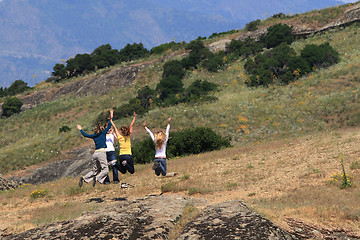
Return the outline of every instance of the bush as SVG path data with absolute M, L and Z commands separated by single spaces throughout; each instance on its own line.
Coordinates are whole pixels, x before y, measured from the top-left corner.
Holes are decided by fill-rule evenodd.
M 169 49 L 173 50 L 177 50 L 179 49 L 185 45 L 185 42 L 177 43 L 173 41 L 172 42 L 159 45 L 159 46 L 154 47 L 150 50 L 150 54 L 159 54 L 163 53 Z
M 8 117 L 12 115 L 12 114 L 19 113 L 23 104 L 22 100 L 19 100 L 21 99 L 15 97 L 11 97 L 6 99 L 5 100 L 2 106 L 3 111 L 2 115 L 6 117 Z
M 222 137 L 214 132 L 209 128 L 198 127 L 194 129 L 189 129 L 178 132 L 170 133 L 169 141 L 167 147 L 167 156 L 170 158 L 177 156 L 182 156 L 221 149 L 223 147 L 230 147 L 230 139 Z M 153 161 L 155 152 L 154 144 L 150 137 L 144 140 L 133 144 L 132 150 L 133 154 L 134 162 L 139 163 L 145 163 Z
M 267 48 L 272 48 L 277 46 L 284 42 L 288 44 L 291 44 L 294 40 L 294 36 L 292 32 L 293 28 L 285 24 L 276 24 L 274 25 L 269 27 L 266 34 L 265 34 L 260 37 L 260 41 L 264 43 L 265 44 Z
M 252 21 L 245 25 L 245 30 L 248 31 L 253 31 L 257 30 L 259 25 L 261 22 L 262 21 L 258 19 L 253 21 Z
M 71 128 L 65 125 L 60 128 L 59 129 L 59 133 L 63 132 L 67 132 L 71 131 Z
M 17 94 L 22 93 L 30 89 L 31 89 L 24 81 L 20 80 L 17 80 L 13 82 L 10 87 L 6 89 L 6 95 L 9 96 L 13 96 Z
M 308 63 L 310 67 L 315 67 L 319 68 L 323 67 L 327 67 L 338 62 L 339 60 L 339 55 L 337 51 L 330 46 L 328 42 L 327 42 L 320 45 L 313 45 L 315 44 L 306 45 L 304 48 L 301 52 L 301 57 L 305 59 Z
M 225 53 L 221 52 L 217 54 L 210 54 L 207 59 L 202 62 L 202 66 L 206 69 L 211 72 L 217 72 L 220 68 L 224 66 L 224 62 L 223 60 L 224 54 Z

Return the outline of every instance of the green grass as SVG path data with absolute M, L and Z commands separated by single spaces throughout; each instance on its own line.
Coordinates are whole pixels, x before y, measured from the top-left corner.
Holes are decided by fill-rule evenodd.
M 358 87 L 360 72 L 360 51 L 358 47 L 360 43 L 358 23 L 346 28 L 334 30 L 294 42 L 291 46 L 298 52 L 307 44 L 319 44 L 327 42 L 340 53 L 341 62 L 327 69 L 320 69 L 287 86 L 278 86 L 251 88 L 246 87 L 243 82 L 248 78 L 243 67 L 245 61 L 239 60 L 228 66 L 226 70 L 216 73 L 210 73 L 202 69 L 188 72 L 183 82 L 185 87 L 198 79 L 210 81 L 219 85 L 219 91 L 213 94 L 220 100 L 209 103 L 183 104 L 170 107 L 153 109 L 144 116 L 139 116 L 135 124 L 135 128 L 141 126 L 141 122 L 145 120 L 154 128 L 165 128 L 167 117 L 172 117 L 172 131 L 195 127 L 209 127 L 223 136 L 231 136 L 233 146 L 239 146 L 288 137 L 294 137 L 320 131 L 325 131 L 344 126 L 358 126 L 360 122 L 359 100 L 360 94 Z M 93 121 L 102 111 L 128 102 L 130 98 L 136 96 L 138 89 L 146 85 L 154 88 L 160 79 L 162 71 L 161 64 L 157 63 L 150 67 L 144 69 L 140 79 L 130 86 L 113 90 L 106 95 L 79 97 L 68 96 L 54 101 L 48 102 L 14 116 L 7 119 L 0 119 L 0 172 L 4 174 L 13 170 L 23 169 L 31 165 L 48 161 L 55 158 L 60 158 L 66 150 L 74 148 L 87 141 L 81 136 L 76 128 L 76 124 L 82 125 L 85 130 L 91 132 L 93 127 Z M 71 132 L 59 133 L 58 128 L 64 125 L 71 127 Z M 129 124 L 130 119 L 117 120 L 116 125 Z M 147 133 L 141 132 L 133 138 L 143 137 Z

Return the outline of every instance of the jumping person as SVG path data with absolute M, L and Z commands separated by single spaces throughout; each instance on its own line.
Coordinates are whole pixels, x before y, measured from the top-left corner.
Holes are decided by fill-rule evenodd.
M 106 134 L 111 127 L 112 126 L 111 122 L 113 117 L 113 110 L 110 110 L 110 117 L 108 125 L 105 129 L 100 122 L 97 125 L 94 130 L 94 134 L 88 134 L 83 131 L 81 126 L 77 124 L 77 127 L 80 131 L 83 136 L 89 138 L 93 138 L 95 145 L 95 151 L 93 155 L 93 169 L 84 176 L 80 178 L 79 183 L 79 187 L 82 187 L 84 181 L 87 183 L 93 180 L 93 188 L 98 180 L 103 185 L 104 181 L 108 174 L 108 165 L 106 155 Z
M 122 126 L 120 129 L 120 133 L 118 130 L 115 125 L 111 119 L 111 122 L 115 130 L 115 133 L 118 139 L 120 146 L 119 160 L 120 164 L 116 161 L 113 161 L 113 169 L 116 168 L 124 175 L 127 171 L 132 174 L 135 172 L 133 160 L 132 158 L 131 145 L 131 137 L 130 139 L 133 130 L 133 126 L 135 122 L 136 116 L 137 116 L 135 112 L 134 111 L 134 116 L 130 126 Z
M 166 148 L 169 136 L 170 124 L 171 118 L 168 118 L 168 123 L 165 134 L 162 130 L 161 130 L 155 133 L 155 135 L 146 127 L 146 123 L 144 120 L 143 125 L 146 131 L 147 131 L 154 142 L 155 146 L 155 155 L 154 164 L 152 168 L 155 172 L 155 174 L 159 177 L 160 173 L 164 176 L 166 176 L 167 171 L 166 152 Z
M 114 143 L 116 141 L 118 141 L 117 135 L 113 133 L 113 128 L 114 126 L 112 122 L 112 128 L 110 128 L 106 135 L 106 155 L 108 163 L 108 164 L 112 166 L 113 174 L 113 183 L 117 184 L 118 183 L 119 183 L 118 171 L 116 167 L 113 166 L 117 163 L 117 157 L 115 152 Z M 104 182 L 105 184 L 109 184 L 110 183 L 110 179 L 108 174 Z

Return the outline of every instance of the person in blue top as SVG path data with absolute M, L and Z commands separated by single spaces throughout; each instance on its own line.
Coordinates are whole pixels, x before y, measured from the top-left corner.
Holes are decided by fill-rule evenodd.
M 79 187 L 82 187 L 83 182 L 89 183 L 93 179 L 93 188 L 98 180 L 102 185 L 109 172 L 106 154 L 106 135 L 108 131 L 112 125 L 110 120 L 113 118 L 113 111 L 111 108 L 110 113 L 110 119 L 108 124 L 106 128 L 99 122 L 97 126 L 96 126 L 94 130 L 94 134 L 88 134 L 83 131 L 81 126 L 77 124 L 77 127 L 80 131 L 83 136 L 89 138 L 93 138 L 95 145 L 95 151 L 93 155 L 93 169 L 84 176 L 80 178 L 79 183 Z

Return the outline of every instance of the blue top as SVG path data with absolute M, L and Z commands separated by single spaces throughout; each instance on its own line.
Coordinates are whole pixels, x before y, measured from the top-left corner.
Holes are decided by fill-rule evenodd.
M 88 134 L 86 133 L 82 130 L 80 130 L 81 133 L 84 137 L 91 138 L 94 140 L 95 146 L 95 150 L 102 148 L 106 148 L 106 134 L 111 127 L 112 125 L 110 121 L 109 122 L 107 128 L 103 130 L 99 133 L 95 134 Z

